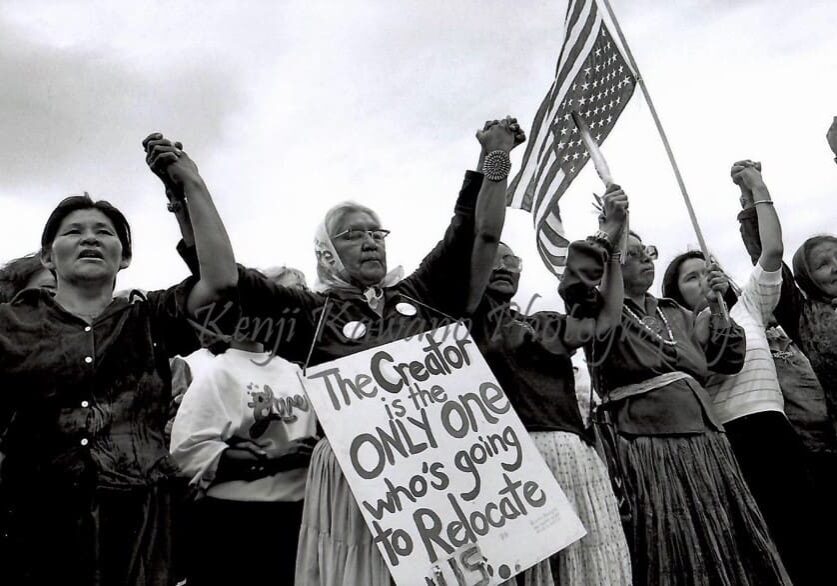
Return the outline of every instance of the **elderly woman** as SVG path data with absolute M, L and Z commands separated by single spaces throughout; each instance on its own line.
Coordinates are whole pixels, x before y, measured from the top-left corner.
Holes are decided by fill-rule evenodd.
M 670 299 L 656 299 L 648 293 L 654 279 L 653 252 L 632 232 L 628 239 L 627 259 L 622 268 L 625 296 L 620 325 L 592 345 L 589 358 L 595 383 L 603 399 L 603 414 L 612 422 L 616 473 L 623 484 L 630 510 L 629 535 L 635 584 L 649 585 L 666 584 L 790 584 L 764 521 L 747 486 L 703 385 L 711 371 L 733 375 L 742 368 L 745 350 L 744 333 L 734 322 L 727 323 L 718 311 L 718 291 L 726 280 L 716 268 L 709 272 L 706 296 L 710 309 L 696 316 Z M 571 315 L 582 318 L 596 311 L 601 299 L 593 287 L 600 281 L 609 242 L 607 234 L 598 234 L 592 243 L 573 243 L 574 261 L 568 265 L 560 289 Z
M 131 302 L 113 297 L 116 275 L 131 263 L 130 227 L 121 212 L 105 201 L 93 202 L 87 195 L 62 200 L 47 220 L 42 237 L 41 262 L 57 277 L 55 296 L 38 289 L 25 290 L 10 303 L 0 305 L 0 416 L 7 427 L 3 479 L 12 508 L 9 532 L 11 563 L 2 569 L 9 584 L 171 584 L 171 481 L 175 468 L 169 459 L 163 435 L 172 381 L 167 357 L 194 349 L 198 342 L 186 319 L 236 286 L 237 276 L 231 247 L 208 192 L 192 160 L 157 134 L 145 140 L 150 165 L 182 187 L 192 212 L 202 276 Z
M 610 330 L 619 323 L 623 298 L 623 289 L 618 256 L 606 264 L 602 288 L 602 306 L 597 316 L 579 320 L 549 310 L 523 316 L 510 304 L 519 284 L 521 261 L 506 244 L 500 243 L 496 248 L 496 262 L 482 302 L 473 317 L 473 334 L 476 342 L 535 444 L 587 530 L 587 534 L 552 558 L 524 572 L 522 583 L 527 586 L 578 585 L 594 584 L 604 586 L 631 584 L 631 563 L 617 504 L 605 465 L 595 452 L 589 430 L 584 426 L 575 393 L 572 354 L 578 347 L 594 338 L 596 333 Z M 611 220 L 608 230 L 616 238 L 623 228 L 627 198 L 616 185 L 604 197 L 607 214 Z
M 746 354 L 743 369 L 734 375 L 713 375 L 705 382 L 716 414 L 723 425 L 743 474 L 767 522 L 786 567 L 795 584 L 815 584 L 821 582 L 823 553 L 819 548 L 822 531 L 819 521 L 817 500 L 807 465 L 805 448 L 785 415 L 783 397 L 765 330 L 779 301 L 782 284 L 782 257 L 783 249 L 781 227 L 759 169 L 750 161 L 740 161 L 732 167 L 732 179 L 751 195 L 743 203 L 756 211 L 760 236 L 760 253 L 754 269 L 731 308 L 730 315 L 743 328 L 746 338 Z M 699 312 L 706 283 L 707 264 L 700 252 L 693 251 L 677 256 L 668 267 L 663 282 L 663 295 L 676 300 L 688 309 Z
M 254 272 L 245 270 L 239 272 L 240 309 L 244 318 L 261 319 L 260 339 L 269 351 L 299 363 L 318 364 L 435 328 L 466 313 L 473 239 L 499 239 L 497 217 L 503 214 L 510 150 L 524 140 L 516 120 L 509 119 L 490 122 L 476 134 L 481 145 L 480 168 L 486 174 L 468 171 L 455 208 L 454 217 L 444 236 L 412 274 L 402 280 L 399 268 L 388 272 L 385 239 L 388 233 L 373 210 L 354 203 L 342 203 L 329 210 L 315 234 L 315 253 L 317 260 L 317 281 L 314 292 L 279 286 Z M 296 567 L 297 586 L 388 586 L 391 577 L 328 443 L 324 438 L 315 447 L 309 469 Z M 482 268 L 487 278 L 491 263 Z M 216 327 L 210 320 L 205 326 Z

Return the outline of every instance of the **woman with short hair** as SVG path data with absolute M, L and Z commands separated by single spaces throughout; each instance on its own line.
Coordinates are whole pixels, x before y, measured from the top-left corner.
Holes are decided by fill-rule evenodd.
M 201 280 L 191 278 L 169 289 L 130 300 L 112 297 L 117 273 L 131 264 L 132 246 L 130 227 L 122 212 L 107 202 L 80 196 L 64 199 L 51 214 L 43 229 L 41 257 L 44 266 L 56 275 L 55 296 L 38 289 L 26 289 L 10 303 L 0 304 L 0 417 L 7 428 L 3 480 L 12 509 L 9 529 L 10 565 L 2 571 L 10 584 L 131 584 L 168 585 L 172 583 L 171 528 L 172 484 L 176 469 L 168 457 L 164 431 L 171 392 L 169 357 L 195 349 L 199 342 L 187 320 L 205 306 L 227 295 L 236 286 L 237 276 L 231 245 L 208 192 L 191 158 L 157 133 L 143 141 L 150 167 L 184 188 L 194 225 L 201 267 Z

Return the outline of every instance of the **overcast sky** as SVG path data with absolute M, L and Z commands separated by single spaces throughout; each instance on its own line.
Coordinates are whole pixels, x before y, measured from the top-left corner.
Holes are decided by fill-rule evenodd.
M 351 198 L 378 210 L 385 226 L 393 231 L 388 244 L 389 263 L 412 270 L 441 235 L 449 219 L 463 173 L 475 165 L 479 149 L 473 133 L 486 119 L 515 114 L 527 129 L 551 81 L 561 41 L 565 0 L 200 1 L 152 2 L 1 1 L 0 10 L 0 115 L 5 138 L 0 145 L 0 260 L 35 251 L 46 216 L 62 197 L 86 190 L 121 207 L 132 223 L 135 241 L 134 264 L 120 275 L 118 287 L 162 288 L 180 279 L 187 272 L 173 249 L 179 236 L 158 181 L 146 169 L 140 140 L 154 130 L 182 141 L 201 169 L 230 232 L 238 261 L 253 266 L 294 265 L 314 277 L 312 235 L 326 208 Z M 729 165 L 740 157 L 760 160 L 784 227 L 786 259 L 809 234 L 837 231 L 837 168 L 823 136 L 837 110 L 837 4 L 831 0 L 613 0 L 614 6 L 668 132 L 711 248 L 738 279 L 745 277 L 750 264 L 737 233 L 738 190 L 729 181 Z M 671 256 L 697 245 L 680 194 L 639 90 L 603 147 L 615 177 L 631 197 L 631 226 L 661 249 L 658 280 Z M 537 310 L 556 305 L 555 283 L 536 255 L 530 215 L 509 209 L 504 237 L 525 260 L 520 299 L 540 292 Z M 596 230 L 591 193 L 603 190 L 589 165 L 564 197 L 563 215 L 570 236 L 582 237 Z

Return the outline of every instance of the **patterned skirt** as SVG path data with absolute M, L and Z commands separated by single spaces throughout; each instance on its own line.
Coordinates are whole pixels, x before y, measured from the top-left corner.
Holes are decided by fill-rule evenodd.
M 570 586 L 600 585 L 605 586 L 627 585 L 632 583 L 630 557 L 617 505 L 606 467 L 593 448 L 583 442 L 578 435 L 566 432 L 530 432 L 530 436 L 567 497 L 587 531 L 587 535 L 550 558 L 525 571 L 522 582 L 527 586 L 551 586 L 555 584 Z M 514 578 L 503 584 L 516 585 Z
M 390 574 L 385 562 L 373 541 L 364 519 L 327 439 L 322 439 L 314 449 L 308 472 L 307 483 L 296 562 L 296 586 L 389 586 L 391 582 Z
M 618 456 L 622 468 L 632 516 L 630 536 L 635 584 L 647 585 L 708 586 L 787 585 L 790 581 L 771 538 L 764 520 L 746 484 L 724 432 L 708 431 L 701 434 L 658 436 L 616 436 Z

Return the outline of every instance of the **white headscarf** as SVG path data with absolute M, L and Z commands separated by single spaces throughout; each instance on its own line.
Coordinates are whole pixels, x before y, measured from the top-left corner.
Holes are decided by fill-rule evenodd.
M 346 269 L 334 246 L 327 227 L 336 213 L 345 210 L 366 212 L 378 223 L 380 218 L 370 209 L 357 203 L 347 201 L 336 205 L 327 212 L 323 220 L 316 229 L 314 240 L 315 254 L 317 261 L 317 275 L 313 289 L 318 292 L 324 292 L 335 289 L 362 292 L 372 310 L 376 310 L 383 296 L 383 288 L 392 286 L 403 279 L 404 270 L 400 265 L 386 274 L 380 282 L 362 289 L 350 283 Z

